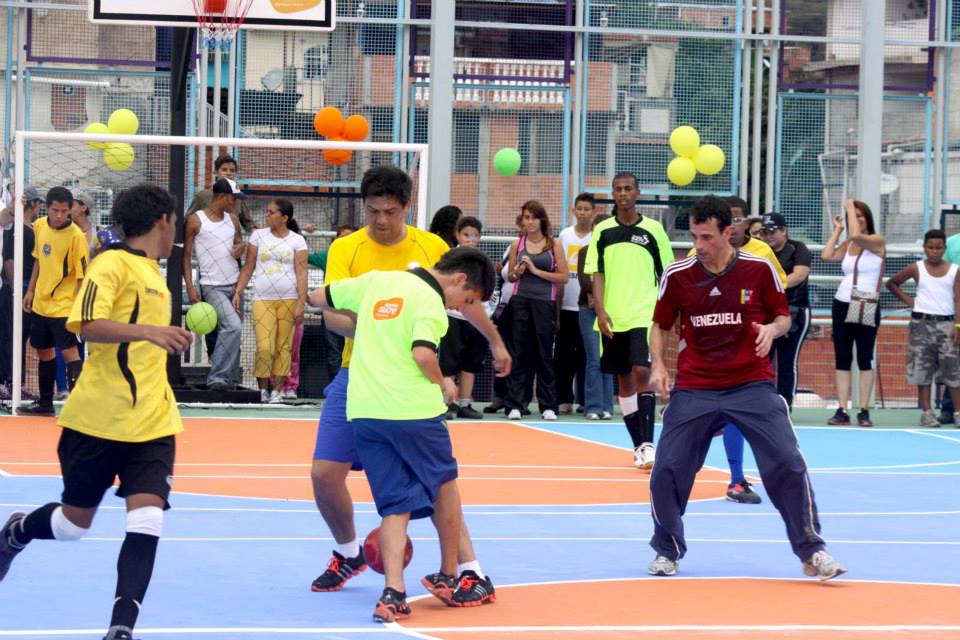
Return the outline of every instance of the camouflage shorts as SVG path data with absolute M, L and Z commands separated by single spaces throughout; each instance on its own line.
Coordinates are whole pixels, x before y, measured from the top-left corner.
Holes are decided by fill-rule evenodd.
M 907 363 L 907 383 L 913 385 L 928 385 L 933 383 L 935 376 L 937 382 L 952 387 L 960 386 L 960 348 L 950 339 L 954 321 L 938 321 L 922 319 L 911 319 L 909 327 L 909 341 Z

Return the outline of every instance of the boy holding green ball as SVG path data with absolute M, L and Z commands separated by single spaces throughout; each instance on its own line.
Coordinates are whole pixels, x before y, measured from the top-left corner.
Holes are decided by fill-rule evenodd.
M 173 476 L 175 435 L 184 429 L 166 373 L 167 355 L 185 352 L 193 342 L 191 333 L 171 324 L 170 293 L 157 261 L 170 256 L 177 226 L 176 203 L 167 190 L 144 183 L 118 195 L 111 215 L 122 224 L 126 242 L 112 246 L 91 265 L 67 319 L 67 329 L 81 334 L 91 347 L 84 371 L 64 407 L 57 423 L 64 429 L 57 449 L 64 483 L 62 502 L 51 502 L 29 513 L 13 512 L 0 530 L 0 581 L 4 578 L 14 557 L 34 540 L 78 540 L 88 532 L 104 494 L 119 476 L 117 495 L 125 498 L 127 513 L 126 535 L 117 562 L 118 579 L 110 627 L 104 640 L 130 640 L 150 580 Z

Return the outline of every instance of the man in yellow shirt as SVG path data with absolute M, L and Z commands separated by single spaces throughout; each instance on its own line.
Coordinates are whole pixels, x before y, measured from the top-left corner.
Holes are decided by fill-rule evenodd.
M 177 222 L 175 201 L 169 193 L 156 186 L 139 185 L 117 196 L 112 214 L 121 224 L 127 241 L 100 254 L 85 278 L 83 289 L 70 310 L 66 323 L 67 330 L 80 333 L 91 347 L 83 374 L 66 402 L 58 422 L 63 430 L 57 450 L 65 484 L 61 502 L 52 502 L 30 513 L 14 512 L 0 531 L 0 581 L 4 578 L 14 557 L 32 540 L 77 540 L 87 533 L 104 494 L 120 476 L 118 495 L 126 499 L 127 517 L 126 535 L 117 562 L 118 578 L 111 622 L 105 640 L 131 640 L 132 631 L 150 580 L 173 475 L 175 436 L 183 428 L 166 372 L 167 355 L 183 353 L 192 345 L 192 335 L 182 328 L 170 326 L 171 295 L 157 262 L 171 253 Z
M 413 188 L 411 178 L 399 168 L 385 165 L 372 168 L 365 173 L 361 182 L 362 206 L 369 222 L 365 228 L 334 241 L 328 254 L 325 285 L 373 271 L 406 270 L 416 266 L 430 269 L 450 248 L 439 236 L 406 224 Z M 349 339 L 345 343 L 341 370 L 325 390 L 325 398 L 319 423 L 311 473 L 315 501 L 337 544 L 326 571 L 312 582 L 312 591 L 339 591 L 349 579 L 367 568 L 354 524 L 353 504 L 346 482 L 348 471 L 361 469 L 355 446 L 353 428 L 347 420 L 347 389 L 353 342 Z M 500 337 L 481 304 L 476 302 L 462 307 L 461 312 L 490 342 L 498 375 L 510 373 L 510 357 Z M 455 586 L 454 577 L 432 574 L 424 579 L 424 583 L 438 598 L 450 600 Z M 475 557 L 465 525 L 461 535 L 459 573 L 471 569 L 484 578 Z M 325 312 L 325 319 L 328 329 L 351 339 L 355 326 L 354 319 L 337 313 Z
M 66 320 L 89 264 L 89 249 L 86 236 L 71 220 L 70 215 L 73 199 L 71 192 L 63 187 L 53 187 L 46 194 L 47 215 L 34 223 L 35 242 L 32 255 L 35 259 L 28 287 L 23 296 L 23 310 L 31 314 L 30 341 L 38 356 L 38 381 L 39 399 L 35 404 L 17 406 L 17 415 L 54 416 L 53 395 L 56 373 L 56 347 L 60 347 L 66 365 L 68 388 L 72 391 L 82 368 L 76 334 L 67 329 Z
M 755 256 L 763 258 L 772 264 L 783 287 L 787 287 L 787 276 L 772 249 L 763 241 L 753 238 L 747 233 L 750 223 L 747 214 L 749 207 L 746 201 L 736 196 L 723 198 L 731 210 L 732 218 L 730 243 L 733 247 Z M 760 496 L 752 490 L 751 485 L 745 478 L 743 468 L 744 437 L 738 428 L 731 423 L 726 423 L 723 432 L 724 445 L 731 472 L 731 477 L 727 493 L 728 500 L 745 504 L 759 504 L 762 500 Z M 695 254 L 695 249 L 691 249 L 687 256 Z

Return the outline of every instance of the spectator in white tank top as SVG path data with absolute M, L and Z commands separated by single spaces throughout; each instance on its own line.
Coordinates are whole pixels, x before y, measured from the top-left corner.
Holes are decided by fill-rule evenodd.
M 886 248 L 884 236 L 877 234 L 872 213 L 868 205 L 860 201 L 848 200 L 844 203 L 845 215 L 834 217 L 834 229 L 821 252 L 821 259 L 826 262 L 841 262 L 844 276 L 832 303 L 832 335 L 835 353 L 836 385 L 839 405 L 834 415 L 827 422 L 831 425 L 849 425 L 851 421 L 847 411 L 851 391 L 853 348 L 855 343 L 859 373 L 859 409 L 857 417 L 858 426 L 873 427 L 869 414 L 869 405 L 875 380 L 873 357 L 881 309 L 877 306 L 875 326 L 846 322 L 855 270 L 859 289 L 867 291 L 880 288 Z M 847 239 L 837 245 L 845 227 L 847 231 Z
M 924 427 L 936 427 L 940 424 L 931 407 L 931 387 L 934 377 L 948 388 L 955 405 L 960 399 L 960 328 L 957 323 L 956 310 L 960 300 L 960 281 L 957 277 L 958 266 L 945 261 L 946 235 L 942 230 L 934 229 L 925 233 L 923 246 L 926 259 L 908 265 L 887 282 L 887 288 L 911 308 L 907 364 L 907 383 L 917 386 L 921 413 L 920 425 Z M 911 278 L 916 284 L 915 296 L 911 297 L 902 290 L 901 285 Z M 960 425 L 955 416 L 955 424 Z
M 207 388 L 217 391 L 232 391 L 240 382 L 240 354 L 242 331 L 242 317 L 233 306 L 232 300 L 239 274 L 239 260 L 244 251 L 239 222 L 235 210 L 239 201 L 247 198 L 232 179 L 223 178 L 213 184 L 213 199 L 207 207 L 188 216 L 185 225 L 183 253 L 183 275 L 190 303 L 194 304 L 202 300 L 211 304 L 216 310 L 218 318 L 216 343 L 210 357 L 210 371 L 207 378 Z M 192 255 L 195 247 L 197 256 L 200 292 L 193 286 Z

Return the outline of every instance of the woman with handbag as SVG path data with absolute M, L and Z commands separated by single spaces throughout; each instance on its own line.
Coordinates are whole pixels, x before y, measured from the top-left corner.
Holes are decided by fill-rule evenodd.
M 835 353 L 836 384 L 839 406 L 835 413 L 826 423 L 833 425 L 850 425 L 851 421 L 847 410 L 851 389 L 851 368 L 855 344 L 859 374 L 859 410 L 857 416 L 858 426 L 873 427 L 869 414 L 869 404 L 875 379 L 873 357 L 880 317 L 879 296 L 885 262 L 886 246 L 884 237 L 877 234 L 872 213 L 868 205 L 860 201 L 848 200 L 844 203 L 845 217 L 837 216 L 833 220 L 834 228 L 821 253 L 821 259 L 827 262 L 841 262 L 843 277 L 832 304 L 832 334 Z M 845 225 L 848 238 L 837 246 Z

